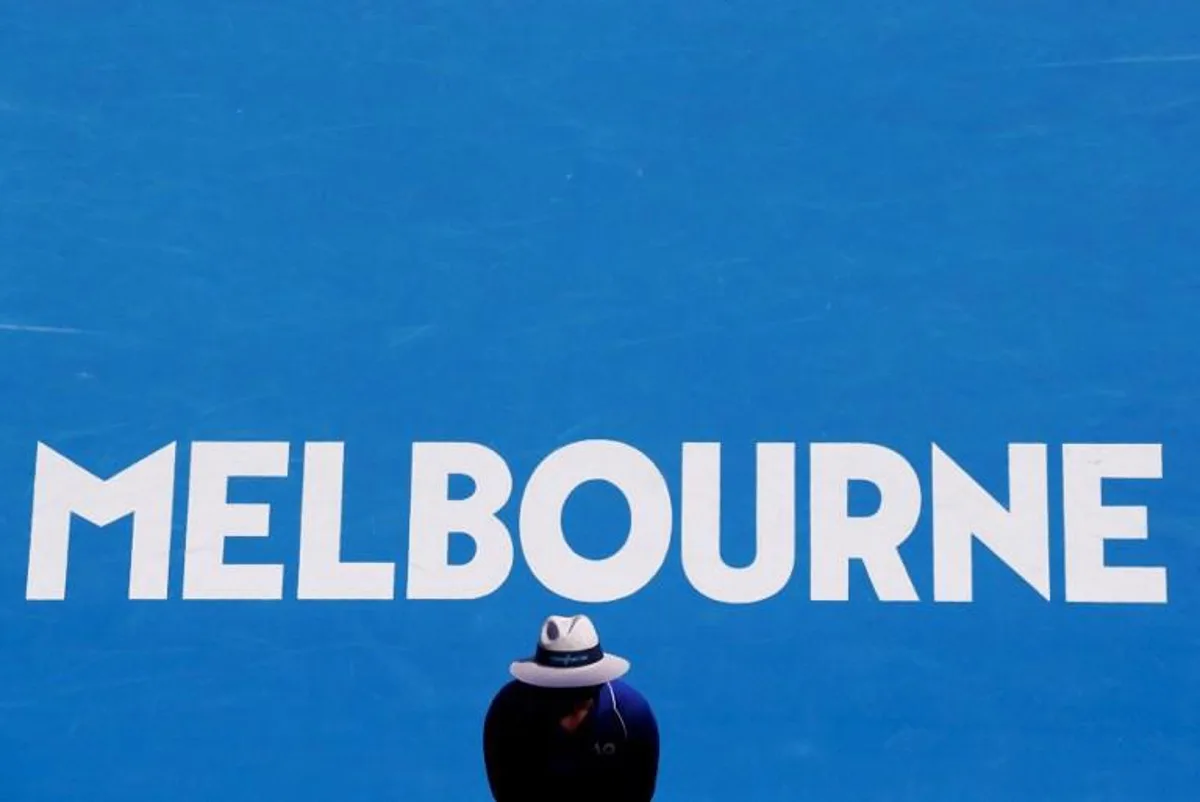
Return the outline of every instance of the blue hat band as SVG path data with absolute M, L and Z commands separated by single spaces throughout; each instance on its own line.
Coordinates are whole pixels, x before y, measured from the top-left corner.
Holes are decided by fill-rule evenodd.
M 602 646 L 598 645 L 587 650 L 567 651 L 552 651 L 539 646 L 534 657 L 534 662 L 542 666 L 554 668 L 571 668 L 587 666 L 600 662 L 604 657 Z

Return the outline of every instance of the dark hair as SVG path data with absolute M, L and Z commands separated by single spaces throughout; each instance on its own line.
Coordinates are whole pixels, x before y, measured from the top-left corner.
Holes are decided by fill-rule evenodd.
M 579 705 L 595 697 L 599 690 L 599 685 L 574 688 L 539 688 L 539 696 L 544 702 L 547 708 L 556 711 L 568 712 Z

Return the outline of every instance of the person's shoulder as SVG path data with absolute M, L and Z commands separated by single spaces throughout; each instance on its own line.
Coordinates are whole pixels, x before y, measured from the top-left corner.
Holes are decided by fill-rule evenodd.
M 508 698 L 520 696 L 526 693 L 530 686 L 515 679 L 512 679 L 501 686 L 495 694 L 495 698 Z
M 652 707 L 646 696 L 629 682 L 618 679 L 609 683 L 616 706 L 624 715 L 650 719 L 653 719 Z
M 608 683 L 616 698 L 622 703 L 628 703 L 632 705 L 640 705 L 649 706 L 649 702 L 645 695 L 629 682 L 623 679 L 617 679 Z
M 517 680 L 512 680 L 503 685 L 494 695 L 489 706 L 489 716 L 502 715 L 526 705 L 530 697 L 531 688 Z

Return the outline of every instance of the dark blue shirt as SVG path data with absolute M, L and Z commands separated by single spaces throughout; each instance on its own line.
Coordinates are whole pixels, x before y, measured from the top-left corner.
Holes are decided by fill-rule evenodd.
M 545 691 L 514 680 L 503 687 L 494 698 L 485 717 L 483 740 L 485 764 L 490 787 L 495 802 L 534 802 L 538 800 L 567 799 L 578 802 L 648 802 L 654 797 L 659 763 L 659 735 L 657 723 L 646 699 L 632 687 L 618 680 L 598 687 L 590 713 L 574 732 L 568 732 L 559 724 L 560 712 L 547 707 Z

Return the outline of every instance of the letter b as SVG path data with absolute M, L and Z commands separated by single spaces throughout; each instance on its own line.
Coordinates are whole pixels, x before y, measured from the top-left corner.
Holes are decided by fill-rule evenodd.
M 510 497 L 513 483 L 510 471 L 500 455 L 482 445 L 471 443 L 419 443 L 413 443 L 410 512 L 410 534 L 406 594 L 408 599 L 471 599 L 486 596 L 499 588 L 509 575 L 514 561 L 514 549 L 510 533 L 497 514 Z M 466 534 L 474 540 L 477 552 L 467 564 L 453 565 L 449 561 L 449 538 L 452 533 Z M 452 475 L 466 475 L 474 481 L 475 491 L 466 500 L 449 499 L 449 480 Z

